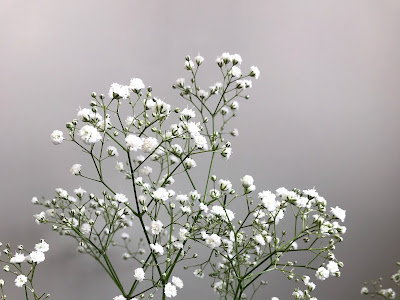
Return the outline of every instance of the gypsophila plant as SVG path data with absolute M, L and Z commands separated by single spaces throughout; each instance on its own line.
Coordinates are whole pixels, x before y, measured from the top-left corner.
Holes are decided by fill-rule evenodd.
M 229 128 L 229 122 L 236 117 L 239 107 L 250 97 L 246 93 L 252 86 L 252 79 L 259 79 L 260 71 L 254 66 L 244 73 L 241 69 L 242 58 L 237 54 L 224 53 L 215 61 L 221 72 L 221 80 L 206 89 L 200 87 L 197 78 L 204 58 L 198 55 L 193 60 L 187 55 L 184 66 L 189 78 L 179 78 L 173 86 L 186 102 L 186 107 L 172 109 L 170 105 L 159 98 L 152 96 L 152 87 L 146 87 L 141 79 L 132 78 L 129 85 L 112 84 L 107 96 L 93 93 L 90 108 L 79 109 L 76 118 L 66 124 L 68 135 L 56 129 L 51 135 L 52 142 L 57 145 L 65 141 L 72 143 L 90 158 L 92 165 L 73 164 L 70 171 L 73 175 L 99 184 L 100 190 L 88 191 L 80 187 L 70 192 L 58 187 L 53 197 L 32 200 L 44 209 L 35 216 L 36 222 L 51 224 L 53 230 L 74 240 L 80 253 L 91 256 L 111 278 L 121 294 L 113 300 L 151 298 L 160 292 L 162 299 L 175 297 L 185 283 L 175 275 L 177 268 L 192 269 L 192 275 L 202 279 L 206 273 L 213 279 L 212 287 L 219 299 L 245 299 L 248 292 L 254 294 L 261 287 L 268 272 L 277 271 L 290 280 L 303 283 L 292 292 L 295 299 L 317 299 L 310 295 L 315 288 L 309 273 L 321 281 L 333 276 L 339 277 L 343 263 L 337 260 L 333 252 L 337 243 L 341 241 L 346 229 L 341 223 L 345 218 L 345 211 L 338 207 L 327 210 L 326 200 L 313 189 L 304 190 L 279 188 L 275 193 L 265 190 L 256 193 L 253 176 L 245 175 L 241 180 L 241 185 L 235 189 L 229 179 L 218 178 L 213 167 L 217 159 L 228 160 L 232 153 L 230 137 L 238 136 L 238 130 Z M 122 249 L 122 258 L 131 264 L 131 285 L 123 286 L 110 254 L 110 248 Z M 193 175 L 199 163 L 208 167 L 201 181 L 195 180 Z M 201 246 L 209 253 L 203 258 L 193 251 Z M 185 187 L 185 191 L 178 191 L 172 187 L 178 179 Z M 117 186 L 110 178 L 119 175 L 120 179 Z M 284 229 L 283 224 L 294 224 L 291 230 Z
M 396 295 L 399 295 L 397 299 L 400 299 L 400 294 L 399 290 L 400 282 L 400 270 L 399 270 L 389 278 L 395 284 L 395 288 L 383 288 L 382 282 L 384 278 L 380 278 L 377 280 L 372 280 L 368 282 L 365 282 L 364 285 L 361 290 L 361 294 L 365 295 L 369 295 L 372 298 L 379 297 L 377 298 L 392 299 L 396 299 Z M 400 266 L 400 262 L 396 262 L 397 266 Z
M 0 262 L 4 264 L 3 269 L 4 272 L 15 275 L 14 283 L 16 287 L 23 289 L 26 300 L 27 299 L 42 300 L 49 298 L 51 295 L 44 293 L 37 293 L 34 288 L 33 279 L 37 266 L 45 260 L 45 252 L 49 251 L 49 246 L 43 239 L 38 243 L 37 243 L 31 252 L 27 251 L 23 245 L 18 245 L 15 251 L 11 250 L 10 244 L 6 244 L 2 251 L 4 255 L 0 258 Z M 5 280 L 1 279 L 0 280 L 1 299 L 6 299 L 7 297 L 5 293 Z M 4 246 L 0 241 L 0 247 Z

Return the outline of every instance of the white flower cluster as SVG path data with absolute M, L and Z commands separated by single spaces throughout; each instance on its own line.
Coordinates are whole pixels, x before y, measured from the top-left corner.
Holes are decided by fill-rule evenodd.
M 215 59 L 223 78 L 207 88 L 201 87 L 197 81 L 204 58 L 199 55 L 193 58 L 186 56 L 184 65 L 189 78 L 178 78 L 173 86 L 186 102 L 183 109 L 171 109 L 171 105 L 152 95 L 152 87 L 146 87 L 140 78 L 132 78 L 129 85 L 112 84 L 107 97 L 93 93 L 90 108 L 79 109 L 77 118 L 67 123 L 69 139 L 64 139 L 63 132 L 56 130 L 51 135 L 52 142 L 57 145 L 65 140 L 71 141 L 90 157 L 93 167 L 74 164 L 70 169 L 71 174 L 98 183 L 105 190 L 100 194 L 87 192 L 80 187 L 71 194 L 61 188 L 56 189 L 56 196 L 49 200 L 33 198 L 32 203 L 46 208 L 34 216 L 37 223 L 52 223 L 52 229 L 64 236 L 72 236 L 77 242 L 77 251 L 93 257 L 97 261 L 104 259 L 104 266 L 120 291 L 114 300 L 144 298 L 146 294 L 136 291 L 143 281 L 150 285 L 146 290 L 150 299 L 161 286 L 165 297 L 173 298 L 184 283 L 172 273 L 181 262 L 199 258 L 192 250 L 196 242 L 210 250 L 209 259 L 195 264 L 194 276 L 202 279 L 207 271 L 214 280 L 212 286 L 221 298 L 241 299 L 246 297 L 244 290 L 269 271 L 278 269 L 290 279 L 303 280 L 306 289 L 296 289 L 292 295 L 297 299 L 315 299 L 310 294 L 316 286 L 302 271 L 304 266 L 314 270 L 317 279 L 324 280 L 330 276 L 339 276 L 342 264 L 333 253 L 336 243 L 341 242 L 346 229 L 341 223 L 345 221 L 346 211 L 336 206 L 327 213 L 327 201 L 313 189 L 304 190 L 280 188 L 275 191 L 261 190 L 256 194 L 255 179 L 250 175 L 244 175 L 237 193 L 230 180 L 211 175 L 216 155 L 227 161 L 232 155 L 232 145 L 228 138 L 239 136 L 238 129 L 228 129 L 229 122 L 238 115 L 242 100 L 251 98 L 246 94 L 253 85 L 252 79 L 258 79 L 261 71 L 252 65 L 246 73 L 241 55 L 224 52 Z M 122 259 L 135 265 L 132 285 L 128 292 L 124 289 L 108 259 L 110 246 L 123 250 Z M 116 187 L 105 176 L 105 162 L 119 157 L 114 162 L 116 175 L 124 178 Z M 316 252 L 318 248 L 318 259 L 301 263 L 301 253 Z M 185 192 L 173 188 L 174 182 L 183 178 L 190 188 Z M 280 225 L 283 219 L 293 218 L 295 226 L 290 232 Z M 201 165 L 209 166 L 208 176 L 199 180 L 196 173 L 202 170 Z M 294 262 L 285 262 L 286 254 L 293 252 L 300 257 Z M 15 260 L 22 259 L 16 254 Z

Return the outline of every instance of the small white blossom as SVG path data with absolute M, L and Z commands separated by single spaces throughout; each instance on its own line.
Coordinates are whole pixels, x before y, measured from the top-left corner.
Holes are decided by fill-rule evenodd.
M 141 146 L 143 152 L 148 153 L 149 153 L 153 152 L 158 145 L 159 144 L 157 139 L 153 137 L 149 137 L 143 140 L 142 148 Z
M 114 156 L 118 157 L 119 155 L 117 148 L 113 146 L 108 146 L 107 148 L 107 152 L 109 156 Z
M 234 77 L 240 77 L 241 75 L 241 71 L 239 67 L 235 66 L 233 66 L 230 71 L 231 75 Z
M 120 295 L 115 297 L 114 296 L 113 300 L 126 300 L 125 296 L 124 298 L 123 295 Z
M 54 130 L 51 135 L 51 140 L 54 145 L 56 145 L 61 144 L 64 139 L 63 134 L 63 132 L 59 130 Z
M 124 169 L 123 163 L 121 162 L 117 162 L 115 168 L 119 171 L 123 171 Z
M 168 298 L 175 297 L 177 295 L 177 291 L 176 286 L 170 283 L 168 283 L 165 285 L 164 292 L 166 297 Z
M 74 175 L 78 175 L 80 174 L 82 165 L 80 164 L 74 164 L 70 169 L 71 174 Z
M 140 171 L 142 175 L 147 176 L 152 172 L 152 168 L 149 166 L 144 166 Z
M 157 235 L 161 233 L 163 229 L 163 223 L 159 220 L 155 221 L 152 221 L 151 224 L 151 231 L 153 235 Z
M 32 251 L 27 258 L 28 260 L 34 263 L 40 263 L 44 261 L 45 260 L 45 256 L 43 252 L 39 251 Z
M 17 253 L 10 259 L 10 263 L 21 263 L 25 261 L 25 255 L 21 253 Z
M 186 168 L 189 169 L 190 169 L 197 166 L 196 162 L 191 158 L 186 158 L 183 163 Z
M 133 90 L 137 90 L 137 91 L 145 88 L 145 86 L 142 80 L 138 78 L 132 78 L 130 81 L 129 89 L 130 87 Z
M 335 208 L 331 207 L 331 212 L 332 214 L 343 222 L 344 222 L 346 215 L 346 211 L 342 209 L 337 206 Z
M 173 276 L 171 280 L 172 284 L 181 289 L 182 289 L 184 285 L 182 280 L 178 277 Z
M 246 175 L 241 179 L 242 185 L 245 188 L 247 188 L 254 184 L 254 180 L 252 176 L 248 175 Z
M 257 80 L 259 77 L 260 73 L 259 69 L 255 66 L 252 66 L 250 69 L 250 76 L 255 77 Z
M 43 240 L 41 240 L 41 242 L 35 245 L 35 249 L 36 251 L 47 252 L 49 249 L 49 244 L 47 243 Z
M 329 270 L 325 269 L 324 267 L 320 267 L 316 272 L 315 276 L 320 280 L 324 280 L 328 278 L 330 273 Z
M 27 280 L 27 277 L 26 276 L 21 274 L 22 275 L 18 275 L 15 280 L 15 282 L 14 280 L 16 286 L 19 287 L 21 287 L 26 284 Z
M 79 134 L 82 141 L 83 141 L 87 144 L 93 144 L 99 142 L 102 138 L 101 134 L 100 134 L 96 128 L 91 125 L 85 125 L 79 130 Z
M 164 249 L 160 244 L 156 243 L 154 244 L 150 244 L 150 248 L 153 249 L 151 250 L 161 255 L 165 254 L 164 253 Z
M 134 273 L 134 277 L 137 281 L 142 282 L 145 278 L 145 273 L 143 269 L 142 268 L 139 268 L 135 269 Z
M 202 236 L 206 243 L 210 248 L 215 248 L 220 246 L 221 244 L 221 239 L 217 234 L 213 234 L 209 235 L 205 232 L 203 230 L 202 235 Z
M 114 197 L 115 200 L 121 203 L 124 203 L 128 201 L 128 199 L 124 194 L 116 193 Z
M 161 187 L 154 191 L 151 196 L 154 198 L 154 199 L 164 201 L 168 200 L 169 196 L 169 195 L 168 191 L 164 188 Z
M 128 148 L 132 151 L 136 151 L 141 148 L 143 144 L 143 140 L 139 137 L 133 134 L 129 134 L 125 139 L 126 144 Z

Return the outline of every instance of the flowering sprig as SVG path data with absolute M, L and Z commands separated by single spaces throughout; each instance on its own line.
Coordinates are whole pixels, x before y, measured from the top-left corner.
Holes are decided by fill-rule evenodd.
M 368 295 L 373 298 L 377 297 L 387 299 L 396 299 L 396 294 L 398 297 L 397 299 L 400 299 L 400 293 L 399 289 L 400 285 L 400 270 L 399 270 L 389 278 L 392 280 L 395 285 L 395 288 L 383 288 L 382 282 L 384 278 L 380 278 L 377 280 L 372 280 L 368 282 L 365 282 L 364 285 L 361 290 L 361 294 L 366 295 Z M 400 262 L 396 262 L 397 266 L 400 266 Z
M 26 300 L 30 299 L 29 294 L 31 294 L 35 300 L 43 300 L 48 298 L 51 296 L 45 293 L 41 294 L 34 290 L 33 280 L 38 263 L 39 264 L 45 260 L 45 253 L 49 250 L 49 246 L 43 239 L 40 242 L 36 244 L 33 251 L 28 252 L 22 244 L 18 246 L 15 252 L 11 250 L 10 244 L 6 244 L 4 249 L 2 251 L 6 257 L 0 259 L 0 262 L 4 264 L 3 271 L 16 276 L 14 283 L 18 288 L 23 288 L 24 294 Z M 4 289 L 5 281 L 1 278 L 0 281 L 1 299 L 6 299 L 6 295 Z M 3 243 L 0 243 L 0 247 L 2 247 Z
M 290 279 L 303 280 L 307 290 L 296 289 L 292 295 L 298 299 L 308 299 L 315 286 L 306 275 L 297 272 L 302 269 L 314 270 L 317 278 L 323 280 L 330 276 L 339 276 L 342 263 L 337 261 L 332 251 L 346 229 L 336 221 L 344 221 L 345 211 L 337 207 L 326 213 L 326 201 L 314 190 L 295 190 L 278 189 L 275 194 L 268 191 L 259 192 L 257 200 L 252 197 L 256 187 L 250 174 L 242 178 L 242 192 L 237 193 L 228 179 L 219 179 L 211 173 L 217 156 L 227 161 L 233 153 L 228 139 L 239 135 L 237 129 L 226 129 L 230 120 L 237 116 L 240 101 L 250 99 L 245 92 L 252 87 L 252 78 L 259 79 L 259 69 L 253 65 L 245 75 L 241 68 L 242 58 L 237 54 L 223 53 L 216 61 L 223 79 L 206 89 L 199 87 L 197 75 L 204 58 L 198 55 L 193 60 L 187 55 L 184 65 L 191 79 L 179 78 L 173 86 L 188 103 L 187 108 L 174 108 L 159 98 L 152 96 L 152 87 L 146 87 L 141 79 L 133 78 L 128 85 L 112 84 L 108 96 L 92 93 L 91 108 L 78 109 L 77 118 L 67 123 L 68 139 L 57 129 L 51 135 L 52 142 L 57 146 L 65 141 L 71 142 L 90 157 L 93 164 L 92 168 L 76 163 L 70 169 L 71 174 L 100 184 L 104 190 L 101 194 L 78 188 L 71 193 L 58 187 L 53 198 L 39 200 L 35 197 L 32 202 L 45 208 L 35 216 L 36 223 L 51 223 L 53 230 L 76 240 L 78 252 L 90 255 L 101 265 L 122 293 L 113 299 L 131 299 L 144 298 L 146 293 L 151 299 L 158 289 L 162 289 L 162 299 L 175 297 L 184 284 L 182 280 L 173 275 L 176 267 L 184 262 L 187 269 L 190 260 L 198 260 L 190 266 L 196 266 L 195 275 L 201 278 L 207 271 L 214 279 L 213 288 L 224 298 L 241 299 L 259 278 L 269 271 L 278 270 Z M 110 247 L 122 248 L 122 258 L 132 263 L 132 284 L 124 288 L 108 254 Z M 287 261 L 286 253 L 313 253 L 314 258 L 306 262 Z M 294 220 L 294 230 L 290 233 L 279 228 L 278 224 L 290 211 Z M 196 181 L 193 173 L 200 162 L 209 166 L 204 180 Z M 209 258 L 202 262 L 193 249 L 197 244 L 210 248 Z M 117 173 L 127 180 L 124 188 L 112 186 L 109 179 Z M 186 180 L 188 191 L 178 193 L 172 187 L 177 179 Z M 244 216 L 234 214 L 234 202 L 244 204 Z M 109 165 L 115 165 L 114 173 L 109 173 Z M 131 227 L 135 228 L 133 238 L 129 232 Z M 214 262 L 214 253 L 222 261 Z

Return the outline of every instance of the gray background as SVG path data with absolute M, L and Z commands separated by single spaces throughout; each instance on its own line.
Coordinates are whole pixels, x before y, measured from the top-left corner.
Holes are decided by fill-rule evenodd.
M 241 175 L 253 174 L 258 188 L 275 189 L 280 186 L 306 188 L 315 186 L 332 207 L 338 205 L 347 210 L 345 241 L 337 248 L 336 255 L 346 263 L 341 278 L 318 283 L 315 295 L 320 299 L 360 299 L 359 291 L 364 280 L 390 275 L 396 271 L 394 261 L 399 259 L 399 222 L 400 136 L 399 100 L 400 72 L 400 1 L 111 1 L 33 1 L 1 0 L 0 5 L 0 27 L 1 145 L 1 178 L 0 241 L 15 244 L 24 243 L 28 248 L 44 236 L 52 248 L 37 275 L 40 289 L 51 293 L 56 300 L 77 299 L 110 299 L 118 293 L 97 266 L 74 251 L 75 245 L 51 232 L 49 226 L 35 226 L 31 215 L 38 210 L 29 204 L 32 196 L 51 195 L 56 187 L 74 188 L 82 183 L 68 173 L 69 167 L 81 157 L 78 150 L 67 145 L 55 148 L 48 139 L 52 129 L 64 129 L 64 123 L 74 117 L 79 106 L 86 107 L 92 91 L 106 93 L 111 82 L 127 83 L 130 77 L 139 77 L 154 88 L 154 93 L 174 105 L 185 106 L 170 87 L 176 78 L 184 76 L 183 57 L 200 53 L 206 58 L 203 76 L 206 87 L 213 82 L 218 71 L 213 62 L 223 51 L 242 54 L 244 68 L 256 64 L 262 73 L 251 92 L 251 100 L 241 104 L 239 117 L 235 124 L 240 130 L 240 136 L 233 141 L 234 153 L 229 163 L 231 177 L 237 183 Z M 210 299 L 214 297 L 206 282 L 200 283 L 189 274 L 185 279 L 185 287 L 175 299 Z M 282 276 L 267 278 L 271 283 L 256 299 L 269 299 L 272 295 L 289 300 L 291 292 L 287 280 Z M 11 286 L 8 290 L 9 299 L 23 299 Z

